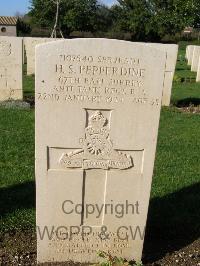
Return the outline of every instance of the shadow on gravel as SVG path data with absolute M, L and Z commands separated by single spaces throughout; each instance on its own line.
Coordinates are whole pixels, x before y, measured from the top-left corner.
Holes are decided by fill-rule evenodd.
M 200 183 L 185 188 L 161 198 L 155 198 L 150 201 L 149 211 L 145 241 L 144 240 L 143 262 L 147 263 L 151 263 L 156 261 L 164 257 L 167 253 L 171 253 L 184 247 L 190 244 L 194 241 L 200 237 L 200 192 Z
M 33 182 L 27 182 L 25 183 L 19 184 L 12 186 L 4 188 L 0 188 L 0 216 L 2 217 L 9 213 L 11 213 L 18 209 L 27 209 L 31 208 L 35 206 L 35 183 Z
M 181 100 L 180 100 L 175 103 L 176 106 L 179 107 L 188 107 L 192 105 L 197 106 L 199 106 L 200 104 L 200 98 L 186 98 Z
M 30 95 L 31 96 L 26 96 L 24 97 L 24 101 L 25 101 L 30 104 L 30 107 L 33 108 L 35 107 L 35 97 Z

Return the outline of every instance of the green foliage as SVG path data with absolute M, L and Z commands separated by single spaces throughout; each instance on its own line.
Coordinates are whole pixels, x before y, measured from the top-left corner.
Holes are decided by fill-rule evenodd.
M 66 36 L 75 31 L 105 32 L 110 32 L 111 36 L 120 32 L 130 32 L 132 36 L 132 40 L 141 41 L 158 41 L 167 35 L 174 35 L 182 31 L 187 26 L 200 26 L 200 0 L 173 0 L 122 0 L 118 0 L 118 4 L 109 8 L 101 4 L 96 0 L 61 0 L 59 11 L 59 23 L 62 30 Z M 47 28 L 53 28 L 55 20 L 56 6 L 53 0 L 31 0 L 31 10 L 29 14 L 32 16 L 32 23 L 37 26 Z
M 17 26 L 17 30 L 18 36 L 21 36 L 25 34 L 30 34 L 31 30 L 31 28 L 30 24 L 26 22 L 22 19 L 18 19 Z
M 151 22 L 151 16 L 152 18 L 150 2 L 145 0 L 118 0 L 119 4 L 120 4 L 121 12 L 120 12 L 122 15 L 120 19 L 118 19 L 117 23 L 119 23 L 120 27 L 123 31 L 128 31 L 132 33 L 132 36 L 133 40 L 147 40 L 151 34 L 152 37 L 154 35 L 154 31 L 152 31 Z M 154 39 L 156 39 L 156 36 L 154 36 Z
M 95 28 L 97 31 L 103 31 L 105 32 L 112 28 L 113 20 L 113 15 L 110 8 L 109 8 L 104 5 L 99 5 L 96 11 L 96 15 Z
M 76 30 L 83 31 L 95 31 L 95 19 L 97 7 L 97 0 L 62 0 L 60 4 L 59 11 L 59 23 L 64 34 L 69 35 L 72 31 Z M 31 0 L 31 9 L 30 14 L 32 17 L 32 23 L 41 27 L 48 27 L 53 28 L 54 22 L 55 24 L 56 7 L 55 3 L 51 0 Z
M 162 38 L 167 34 L 174 34 L 183 30 L 187 26 L 197 26 L 200 22 L 200 4 L 199 0 L 185 0 L 187 1 L 177 0 L 172 1 L 170 0 L 118 0 L 121 10 L 121 14 L 125 14 L 116 22 L 120 25 L 121 30 L 131 31 L 132 35 L 132 40 L 148 40 L 155 41 Z
M 155 0 L 151 0 L 153 13 L 152 12 L 153 17 L 152 17 L 154 25 L 157 27 L 159 36 L 163 36 L 166 34 L 174 34 L 181 31 L 182 30 L 187 26 L 193 26 L 196 19 L 197 20 L 198 19 L 200 10 L 200 5 L 199 0 L 172 0 L 174 1 L 169 0 L 165 1 Z

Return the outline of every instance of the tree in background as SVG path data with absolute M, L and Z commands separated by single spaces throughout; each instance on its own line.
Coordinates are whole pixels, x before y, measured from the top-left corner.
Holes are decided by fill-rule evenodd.
M 22 36 L 30 34 L 31 30 L 31 27 L 29 23 L 28 25 L 27 21 L 26 23 L 23 17 L 22 17 L 18 19 L 17 24 L 17 36 Z
M 112 30 L 111 29 L 113 25 L 113 16 L 110 8 L 102 4 L 100 6 L 100 3 L 97 7 L 96 11 L 95 26 L 95 30 L 98 31 L 102 32 L 106 32 L 110 30 Z
M 56 6 L 56 15 L 55 22 L 53 30 L 51 34 L 51 38 L 57 38 L 57 30 L 58 30 L 62 38 L 64 38 L 61 28 L 59 24 L 59 18 L 60 4 L 62 0 L 51 0 Z
M 60 3 L 59 12 L 59 23 L 62 31 L 67 37 L 73 31 L 77 30 L 78 31 L 89 31 L 93 32 L 95 29 L 95 20 L 97 8 L 97 0 L 64 0 Z M 55 21 L 56 8 L 54 3 L 50 0 L 32 0 L 30 9 L 31 9 L 30 13 L 29 13 L 32 18 L 32 23 L 40 27 L 46 27 L 53 28 Z
M 120 13 L 124 15 L 115 23 L 119 23 L 122 30 L 128 31 L 132 33 L 132 39 L 137 40 L 156 40 L 160 39 L 166 35 L 173 35 L 178 32 L 180 32 L 187 26 L 195 26 L 200 24 L 200 0 L 134 0 L 118 0 L 119 6 L 121 9 Z
M 62 0 L 60 3 L 58 24 L 65 36 L 69 36 L 72 31 L 85 31 L 95 33 L 95 36 L 108 36 L 116 39 L 117 33 L 129 33 L 133 41 L 159 41 L 166 35 L 174 35 L 181 32 L 186 26 L 200 26 L 200 0 L 118 0 L 118 3 L 110 8 L 98 2 L 98 0 Z M 32 23 L 38 27 L 47 28 L 52 30 L 55 23 L 56 5 L 50 0 L 31 0 L 31 10 L 29 14 L 32 18 Z M 123 35 L 118 34 L 119 38 L 123 38 Z
M 183 0 L 185 1 L 179 0 L 161 0 L 163 1 L 157 0 L 151 0 L 153 9 L 152 23 L 156 25 L 159 36 L 163 36 L 167 34 L 171 34 L 172 35 L 182 31 L 186 26 L 190 26 L 194 27 L 196 22 L 194 21 L 199 20 L 200 12 L 200 4 L 199 0 Z
M 24 14 L 18 11 L 16 11 L 14 15 L 14 16 L 18 18 L 17 23 L 17 36 L 20 36 L 29 35 L 31 31 L 31 27 L 28 21 L 27 20 L 27 16 Z
M 120 18 L 118 14 L 118 19 L 117 18 L 116 22 L 123 31 L 126 31 L 131 32 L 133 41 L 134 40 L 141 40 L 145 41 L 148 37 L 148 34 L 151 30 L 151 25 L 149 24 L 151 19 L 151 6 L 149 1 L 143 0 L 118 0 L 119 4 L 117 11 L 120 16 Z M 120 10 L 121 7 L 121 12 Z

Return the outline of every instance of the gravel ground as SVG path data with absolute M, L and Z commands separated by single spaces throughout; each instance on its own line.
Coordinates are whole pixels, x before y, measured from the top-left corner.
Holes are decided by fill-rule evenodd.
M 11 108 L 26 109 L 30 109 L 30 104 L 26 101 L 15 100 L 15 101 L 13 100 L 9 100 L 11 101 L 4 101 L 0 102 L 0 107 L 8 108 L 13 109 Z
M 183 112 L 187 113 L 191 113 L 196 114 L 196 113 L 200 114 L 200 105 L 198 106 L 192 106 L 179 108 L 177 108 Z

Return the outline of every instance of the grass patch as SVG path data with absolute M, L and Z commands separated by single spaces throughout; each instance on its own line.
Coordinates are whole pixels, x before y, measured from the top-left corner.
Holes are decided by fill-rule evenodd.
M 191 43 L 185 42 L 180 42 L 179 44 L 179 48 L 176 67 L 175 75 L 176 75 L 181 78 L 182 77 L 192 77 L 196 78 L 196 72 L 192 72 L 191 70 L 191 66 L 187 65 L 187 61 L 185 59 L 186 49 L 187 45 L 200 45 L 200 41 L 195 41 L 197 42 L 189 42 Z
M 174 105 L 187 105 L 187 106 L 191 104 L 199 105 L 200 103 L 200 82 L 183 83 L 179 82 L 174 82 L 173 85 L 171 99 L 171 104 Z M 185 58 L 186 46 L 190 44 L 196 44 L 200 45 L 200 42 L 193 42 L 189 43 L 185 42 L 180 42 L 179 45 L 178 59 L 176 67 L 174 80 L 181 79 L 181 78 L 190 77 L 195 79 L 196 81 L 196 72 L 192 72 L 191 70 L 191 66 L 188 66 L 186 61 Z
M 35 218 L 34 203 L 35 199 L 34 186 L 34 112 L 31 110 L 7 109 L 1 108 L 0 111 L 0 203 L 1 225 L 1 230 L 9 230 L 29 227 L 33 227 Z
M 173 87 L 171 99 L 171 104 L 176 105 L 181 105 L 185 106 L 185 105 L 189 106 L 191 104 L 200 105 L 200 83 L 175 83 L 177 84 L 173 84 Z
M 24 75 L 23 78 L 23 91 L 25 99 L 27 97 L 34 96 L 35 92 L 35 79 L 34 75 L 28 76 Z

